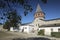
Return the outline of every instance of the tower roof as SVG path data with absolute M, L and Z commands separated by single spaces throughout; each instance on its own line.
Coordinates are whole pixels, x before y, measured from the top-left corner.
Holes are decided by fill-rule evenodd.
M 38 12 L 42 11 L 41 6 L 40 8 L 39 2 L 37 6 L 36 12 Z

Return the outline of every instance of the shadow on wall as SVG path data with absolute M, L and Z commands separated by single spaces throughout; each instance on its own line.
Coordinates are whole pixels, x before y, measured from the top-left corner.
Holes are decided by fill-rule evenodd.
M 33 38 L 22 38 L 24 39 L 20 38 L 15 38 L 12 40 L 49 40 L 51 39 L 40 37 L 35 37 Z

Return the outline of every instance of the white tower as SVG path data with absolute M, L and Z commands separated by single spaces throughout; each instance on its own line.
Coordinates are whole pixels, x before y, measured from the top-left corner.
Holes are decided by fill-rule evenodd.
M 45 16 L 45 15 L 41 8 L 39 4 L 38 3 L 37 8 L 34 16 L 35 20 L 37 18 L 40 20 L 44 20 Z
M 41 24 L 40 23 L 44 20 L 45 16 L 45 15 L 41 8 L 39 4 L 38 3 L 37 7 L 34 17 L 35 18 L 33 23 L 36 30 L 38 29 Z

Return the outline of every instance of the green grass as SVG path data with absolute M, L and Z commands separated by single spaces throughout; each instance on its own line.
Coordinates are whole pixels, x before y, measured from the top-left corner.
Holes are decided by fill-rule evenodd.
M 39 32 L 38 30 L 38 35 L 44 35 L 44 30 L 40 30 Z
M 51 36 L 54 37 L 60 38 L 60 32 L 51 32 Z

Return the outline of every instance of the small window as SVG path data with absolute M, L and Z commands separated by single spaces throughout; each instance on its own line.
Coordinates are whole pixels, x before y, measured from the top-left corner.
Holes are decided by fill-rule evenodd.
M 54 25 L 56 25 L 55 23 Z
M 36 25 L 37 27 L 37 24 Z
M 53 29 L 51 29 L 51 32 L 53 32 Z
M 60 28 L 59 27 L 58 32 L 60 32 Z
M 27 27 L 24 28 L 27 29 Z
M 39 28 L 39 23 L 38 26 Z
M 35 25 L 39 27 L 39 24 L 37 24 Z
M 37 17 L 37 14 L 36 15 Z
M 39 13 L 38 15 L 40 15 Z

